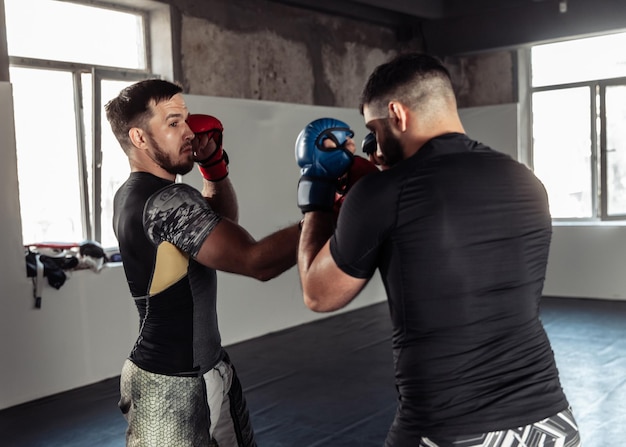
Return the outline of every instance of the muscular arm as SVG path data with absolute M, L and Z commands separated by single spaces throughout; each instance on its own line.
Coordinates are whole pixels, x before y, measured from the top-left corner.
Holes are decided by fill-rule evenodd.
M 146 235 L 157 247 L 166 241 L 206 266 L 214 269 L 252 277 L 264 281 L 271 279 L 295 265 L 300 226 L 294 224 L 257 241 L 243 228 L 229 219 L 216 213 L 208 206 L 206 198 L 196 189 L 184 183 L 174 183 L 159 190 L 147 199 L 143 216 L 143 223 Z
M 237 196 L 229 177 L 224 179 L 217 182 L 214 182 L 203 179 L 203 185 L 202 194 L 210 205 L 214 211 L 236 223 L 238 222 L 238 205 Z
M 214 269 L 255 278 L 261 281 L 267 281 L 279 275 L 296 264 L 297 245 L 300 232 L 298 224 L 284 228 L 257 241 L 243 228 L 229 219 L 222 219 L 205 240 L 196 257 L 198 261 L 207 266 Z
M 332 234 L 334 225 L 332 213 L 320 212 L 307 212 L 305 216 L 298 249 L 298 269 L 303 290 L 304 300 L 307 307 L 316 312 L 330 312 L 344 307 L 354 299 L 367 283 L 367 279 L 355 278 L 343 272 L 336 264 L 330 252 L 329 238 Z

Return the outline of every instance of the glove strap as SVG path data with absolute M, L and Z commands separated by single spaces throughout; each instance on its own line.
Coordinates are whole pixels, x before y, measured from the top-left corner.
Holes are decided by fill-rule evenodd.
M 227 177 L 229 172 L 228 168 L 229 160 L 227 153 L 221 146 L 219 149 L 214 152 L 211 156 L 206 159 L 199 162 L 199 170 L 205 180 L 216 182 L 222 180 Z
M 314 211 L 332 211 L 334 204 L 336 188 L 335 181 L 325 178 L 312 177 L 302 176 L 299 181 L 298 186 L 298 205 L 303 213 Z

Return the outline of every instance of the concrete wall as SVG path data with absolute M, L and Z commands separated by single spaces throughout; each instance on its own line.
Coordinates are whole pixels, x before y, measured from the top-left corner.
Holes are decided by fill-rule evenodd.
M 112 0 L 108 2 L 149 9 L 153 25 L 149 31 L 153 43 L 150 54 L 154 73 L 181 82 L 189 94 L 264 100 L 339 107 L 357 107 L 361 88 L 372 69 L 400 52 L 425 50 L 423 40 L 415 33 L 403 35 L 393 28 L 359 21 L 339 16 L 319 13 L 267 0 Z M 516 102 L 516 85 L 513 61 L 515 52 L 501 51 L 444 58 L 451 70 L 461 108 Z M 8 81 L 8 61 L 4 31 L 3 7 L 0 13 L 0 81 Z
M 181 22 L 178 44 L 181 57 L 177 72 L 188 93 L 193 94 L 342 107 L 357 107 L 361 90 L 371 72 L 375 67 L 401 52 L 424 50 L 423 42 L 417 37 L 401 41 L 394 29 L 356 21 L 347 18 L 308 11 L 265 0 L 255 1 L 244 0 L 229 2 L 213 0 L 202 2 L 202 8 L 194 1 L 171 2 L 178 12 L 172 16 Z M 515 66 L 516 51 L 501 50 L 492 52 L 443 58 L 451 72 L 461 108 L 514 103 L 517 99 L 517 86 Z
M 516 103 L 518 99 L 516 62 L 517 56 L 516 51 L 497 51 L 488 53 L 444 58 L 444 61 L 452 76 L 459 107 L 464 108 Z
M 357 107 L 360 91 L 367 77 L 374 67 L 401 51 L 422 49 L 420 40 L 399 41 L 394 30 L 341 17 L 313 12 L 265 0 L 214 1 L 182 1 L 170 2 L 177 9 L 180 22 L 181 81 L 185 86 L 188 93 L 192 94 L 263 100 L 338 107 Z

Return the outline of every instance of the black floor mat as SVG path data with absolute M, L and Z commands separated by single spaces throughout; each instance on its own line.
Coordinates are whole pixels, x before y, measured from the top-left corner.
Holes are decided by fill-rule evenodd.
M 264 336 L 227 347 L 244 386 L 259 447 L 370 447 L 381 446 L 394 413 L 396 403 L 390 344 L 390 324 L 386 302 L 370 306 Z M 545 298 L 542 305 L 542 319 L 552 343 L 564 388 L 577 418 L 585 447 L 610 447 L 623 445 L 626 438 L 626 302 L 561 298 Z M 116 406 L 118 397 L 118 377 L 95 384 L 0 411 L 0 444 L 4 447 L 124 447 L 125 422 Z

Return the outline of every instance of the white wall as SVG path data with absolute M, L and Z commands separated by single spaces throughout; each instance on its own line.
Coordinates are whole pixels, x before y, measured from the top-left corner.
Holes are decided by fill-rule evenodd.
M 498 151 L 506 153 L 514 158 L 519 159 L 518 148 L 518 107 L 514 104 L 501 105 L 460 109 L 459 112 L 465 131 L 470 137 L 483 143 Z
M 553 237 L 544 292 L 545 296 L 556 296 L 626 300 L 626 226 L 615 224 L 581 225 L 554 224 L 553 229 Z
M 626 265 L 626 222 L 595 224 L 553 224 L 553 236 L 543 295 L 551 296 L 626 300 L 626 277 L 624 273 Z M 472 137 L 494 148 L 517 158 L 521 151 L 518 147 L 520 139 L 518 131 L 519 109 L 515 104 L 502 105 L 462 109 L 460 113 L 466 132 Z
M 0 248 L 2 255 L 0 274 L 0 409 L 116 376 L 136 336 L 138 323 L 135 309 L 128 292 L 121 267 L 114 266 L 97 273 L 86 271 L 73 272 L 60 290 L 44 287 L 42 309 L 33 309 L 32 282 L 26 277 L 20 226 L 11 92 L 9 83 L 0 83 L 0 209 Z M 293 143 L 300 129 L 311 120 L 323 116 L 332 116 L 346 121 L 355 129 L 359 140 L 366 134 L 360 114 L 352 110 L 219 98 L 188 96 L 187 101 L 192 112 L 216 114 L 225 124 L 225 147 L 231 157 L 231 175 L 238 192 L 241 209 L 241 224 L 258 238 L 300 218 L 295 199 L 298 173 L 294 158 Z M 621 227 L 556 227 L 546 287 L 547 295 L 626 299 L 626 275 L 620 274 L 622 257 L 626 250 L 626 238 Z M 267 284 L 228 274 L 219 274 L 219 310 L 221 334 L 226 345 L 328 316 L 313 313 L 303 306 L 296 270 L 292 269 Z M 516 106 L 462 110 L 466 130 L 471 136 L 495 147 L 514 147 Z M 380 278 L 375 277 L 364 291 L 347 310 L 385 300 Z M 200 176 L 195 171 L 183 180 L 199 186 Z M 60 173 L 50 173 L 50 178 L 39 180 L 43 188 Z

